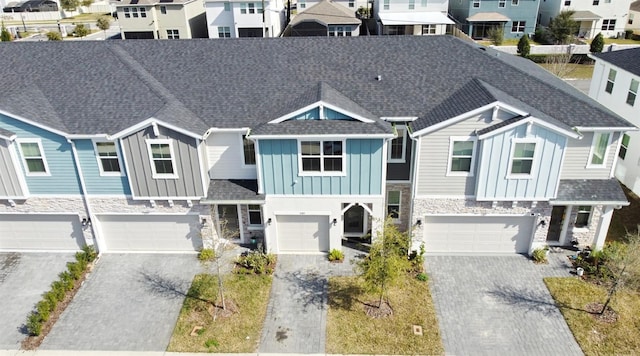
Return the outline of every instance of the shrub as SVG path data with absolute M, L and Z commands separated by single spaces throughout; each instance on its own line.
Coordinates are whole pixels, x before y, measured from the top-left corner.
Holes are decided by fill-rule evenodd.
M 53 283 L 52 281 L 50 293 L 53 293 L 54 297 L 56 298 L 57 302 L 62 302 L 64 299 L 66 295 L 66 290 L 64 284 L 60 281 L 54 281 Z
M 419 273 L 416 275 L 416 279 L 420 280 L 419 281 L 425 282 L 429 279 L 428 278 L 427 274 L 423 273 Z
M 590 46 L 590 52 L 593 53 L 601 53 L 604 47 L 604 39 L 601 33 L 598 33 L 594 38 L 591 43 Z
M 43 300 L 47 302 L 48 303 L 50 307 L 50 311 L 51 311 L 55 310 L 58 301 L 56 296 L 55 295 L 52 291 L 47 291 L 43 296 Z
M 215 255 L 215 251 L 212 249 L 208 248 L 204 248 L 199 252 L 198 257 L 198 259 L 201 261 L 209 261 L 213 260 L 216 256 Z
M 47 32 L 46 36 L 49 41 L 61 41 L 62 39 L 62 37 L 60 33 L 58 32 L 52 31 L 54 32 Z
M 502 27 L 500 26 L 492 26 L 487 32 L 487 34 L 490 40 L 493 45 L 498 46 L 502 45 L 504 38 L 504 31 Z
M 209 339 L 205 341 L 204 345 L 208 348 L 213 347 L 217 347 L 219 346 L 219 342 L 217 340 L 213 339 Z
M 544 44 L 551 44 L 554 42 L 553 41 L 549 32 L 545 29 L 541 28 L 537 28 L 535 31 L 533 40 L 534 39 L 537 43 Z
M 235 272 L 243 274 L 249 274 L 253 273 L 258 274 L 271 274 L 274 272 L 276 260 L 276 256 L 272 254 L 267 254 L 256 251 L 244 252 L 236 261 L 237 268 Z
M 66 271 L 62 271 L 59 275 L 60 280 L 63 284 L 66 291 L 71 291 L 74 287 L 74 279 L 70 272 Z
M 533 251 L 532 256 L 533 260 L 537 263 L 547 263 L 547 250 L 542 248 L 538 248 Z
M 30 335 L 34 336 L 38 336 L 41 334 L 43 325 L 43 321 L 40 315 L 36 312 L 32 312 L 28 317 L 27 319 L 26 328 Z
M 67 265 L 68 272 L 69 272 L 74 280 L 79 280 L 81 277 L 84 271 L 80 263 L 76 262 L 68 262 Z
M 410 252 L 409 259 L 412 265 L 412 270 L 416 272 L 422 272 L 424 268 L 424 263 L 425 247 L 423 242 L 420 246 L 419 251 L 414 250 Z
M 625 30 L 625 39 L 632 39 L 634 32 L 633 30 Z
M 530 43 L 529 38 L 527 34 L 524 34 L 519 40 L 517 46 L 517 51 L 520 55 L 522 57 L 526 58 L 529 56 L 530 52 Z
M 343 261 L 344 259 L 344 253 L 341 251 L 337 249 L 332 249 L 329 253 L 328 257 L 329 261 Z
M 81 258 L 88 263 L 94 262 L 97 258 L 98 254 L 93 245 L 85 245 L 82 249 L 82 254 Z M 78 254 L 76 254 L 76 259 L 78 258 Z
M 51 311 L 50 305 L 46 300 L 42 300 L 36 304 L 36 309 L 37 313 L 40 317 L 43 322 L 46 322 L 49 318 Z

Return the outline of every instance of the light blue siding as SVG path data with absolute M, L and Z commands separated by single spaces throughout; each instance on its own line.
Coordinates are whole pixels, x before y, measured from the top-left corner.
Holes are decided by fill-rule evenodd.
M 84 178 L 87 191 L 88 194 L 123 195 L 130 195 L 130 190 L 126 176 L 101 176 L 96 155 L 94 146 L 91 140 L 76 140 L 75 142 L 78 155 Z M 120 167 L 123 173 L 125 168 L 122 163 Z M 121 157 L 121 152 L 117 152 Z
M 378 195 L 382 194 L 382 153 L 383 139 L 348 139 L 346 143 L 346 176 L 298 176 L 298 144 L 296 140 L 258 140 L 262 172 L 263 186 L 266 194 L 298 195 Z
M 564 150 L 566 146 L 566 137 L 539 126 L 533 125 L 530 136 L 526 135 L 526 125 L 522 125 L 511 130 L 482 140 L 477 183 L 477 199 L 485 200 L 500 199 L 525 200 L 548 199 L 554 197 L 560 173 L 560 169 Z M 510 160 L 512 142 L 512 138 L 537 138 L 536 154 L 532 169 L 533 175 L 530 179 L 507 178 Z
M 290 119 L 292 120 L 316 120 L 320 119 L 320 111 L 318 107 L 307 111 Z M 323 108 L 324 114 L 324 119 L 335 120 L 353 120 L 353 118 L 336 111 L 332 110 L 328 108 Z
M 511 0 L 506 0 L 503 7 L 499 6 L 500 2 L 497 0 L 480 0 L 480 7 L 476 8 L 472 7 L 472 0 L 454 0 L 449 2 L 449 13 L 463 24 L 463 28 L 470 36 L 474 36 L 474 31 L 473 27 L 484 24 L 490 26 L 504 24 L 504 39 L 520 38 L 523 34 L 531 34 L 535 32 L 538 10 L 540 4 L 540 0 L 519 0 L 515 6 Z M 478 13 L 498 13 L 503 15 L 511 20 L 507 22 L 481 22 L 469 23 L 466 19 Z M 514 21 L 525 21 L 525 27 L 523 32 L 512 32 L 512 26 Z
M 291 120 L 318 120 L 320 117 L 319 108 L 315 108 L 310 110 L 291 118 Z
M 40 195 L 69 194 L 71 195 L 80 194 L 80 185 L 73 157 L 71 146 L 64 137 L 58 135 L 4 115 L 0 114 L 0 126 L 17 134 L 18 139 L 29 138 L 40 138 L 49 170 L 50 176 L 27 176 L 18 147 L 15 147 L 17 156 L 20 157 L 20 164 L 25 174 L 25 179 L 30 193 Z
M 325 119 L 334 120 L 353 120 L 353 118 L 333 110 L 329 109 L 325 107 L 324 110 Z

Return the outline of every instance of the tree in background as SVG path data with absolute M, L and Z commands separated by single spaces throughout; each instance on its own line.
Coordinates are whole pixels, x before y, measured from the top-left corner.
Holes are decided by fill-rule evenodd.
M 559 13 L 556 17 L 552 19 L 550 23 L 548 28 L 549 32 L 555 43 L 560 44 L 567 44 L 572 40 L 573 35 L 577 33 L 579 29 L 579 25 L 572 17 L 576 11 L 570 10 L 564 10 Z
M 529 56 L 530 52 L 530 43 L 529 38 L 527 34 L 524 34 L 519 40 L 517 46 L 517 51 L 520 55 L 522 57 L 526 58 Z
M 618 290 L 625 288 L 632 289 L 636 289 L 640 288 L 640 233 L 632 234 L 628 233 L 626 237 L 627 243 L 625 244 L 619 243 L 608 246 L 608 253 L 603 263 L 604 267 L 608 270 L 610 277 L 611 284 L 608 290 L 607 298 L 602 307 L 600 314 L 604 313 Z
M 601 53 L 604 47 L 604 38 L 602 34 L 598 33 L 594 38 L 591 43 L 590 46 L 590 52 L 593 53 Z
M 13 39 L 10 32 L 8 30 L 4 25 L 4 23 L 2 23 L 0 34 L 0 41 L 4 42 L 8 42 L 13 40 Z
M 504 37 L 504 31 L 502 27 L 500 26 L 492 26 L 487 32 L 487 34 L 489 38 L 493 45 L 498 46 L 499 46 L 503 43 Z
M 62 39 L 62 37 L 60 33 L 58 32 L 47 32 L 46 36 L 49 41 L 61 41 Z
M 111 21 L 109 16 L 103 15 L 98 18 L 96 24 L 99 29 L 103 30 L 104 34 L 104 38 L 106 41 L 106 32 L 110 27 Z
M 89 29 L 83 24 L 80 24 L 76 25 L 73 32 L 75 33 L 75 35 L 82 38 L 88 35 L 89 33 Z
M 80 0 L 60 0 L 60 4 L 62 8 L 63 9 L 67 11 L 75 11 L 80 5 Z

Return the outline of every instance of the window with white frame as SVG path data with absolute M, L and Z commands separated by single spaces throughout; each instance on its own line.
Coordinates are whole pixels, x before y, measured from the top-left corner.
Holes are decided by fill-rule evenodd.
M 349 37 L 352 35 L 352 30 L 351 26 L 328 26 L 328 35 L 331 37 L 340 37 L 344 36 Z
M 165 6 L 160 6 L 160 10 L 161 14 L 166 14 L 167 12 L 167 7 Z
M 98 161 L 99 170 L 101 175 L 120 175 L 121 173 L 120 163 L 119 161 L 118 154 L 115 142 L 108 142 L 94 142 L 95 150 Z
M 533 164 L 535 155 L 536 143 L 537 142 L 525 140 L 514 141 L 514 142 L 509 171 L 511 175 L 531 175 L 533 170 Z
M 628 23 L 629 25 L 633 25 L 634 21 L 634 15 L 633 13 L 629 13 L 628 19 Z
M 348 7 L 350 8 L 354 8 L 355 6 L 355 0 L 349 0 L 348 3 Z
M 306 0 L 298 0 L 297 6 L 301 9 L 305 9 L 306 7 Z
M 255 165 L 256 163 L 256 155 L 254 142 L 251 140 L 247 139 L 245 135 L 243 135 L 242 138 L 243 142 L 243 146 L 244 164 L 247 165 Z
M 177 174 L 175 172 L 175 164 L 172 141 L 168 139 L 154 139 L 150 140 L 147 140 L 148 149 L 151 162 L 152 174 L 153 178 L 177 178 Z
M 436 24 L 425 24 L 427 25 L 422 25 L 422 34 L 425 35 L 432 35 L 436 34 Z
M 262 3 L 257 2 L 259 3 L 241 3 L 240 6 L 240 13 L 243 14 L 259 14 L 263 13 Z M 301 2 L 299 0 L 299 6 Z
M 401 191 L 388 191 L 387 196 L 387 215 L 396 220 L 400 219 L 401 199 Z
M 612 31 L 615 29 L 616 19 L 604 19 L 602 25 L 601 29 L 604 30 Z
M 501 8 L 505 8 L 506 6 L 506 0 L 499 0 L 498 3 L 498 7 Z
M 415 9 L 415 0 L 409 0 L 408 9 L 412 10 Z
M 524 32 L 526 23 L 526 21 L 513 21 L 512 23 L 512 27 L 511 32 L 514 33 L 520 33 Z
M 179 31 L 176 29 L 168 29 L 167 32 L 167 38 L 170 39 L 179 39 Z
M 511 6 L 518 6 L 519 4 L 519 0 L 512 0 L 511 4 L 513 5 Z
M 406 128 L 402 127 L 396 127 L 397 137 L 391 140 L 388 151 L 388 162 L 393 163 L 405 163 L 406 139 Z
M 229 27 L 222 26 L 218 27 L 218 37 L 221 38 L 230 38 L 231 36 L 231 28 Z
M 636 79 L 631 79 L 631 81 L 628 93 L 626 100 L 626 103 L 632 106 L 634 106 L 638 91 L 639 83 Z
M 480 8 L 480 0 L 473 0 L 472 3 L 472 7 L 475 8 Z
M 623 137 L 622 137 L 620 149 L 618 154 L 619 158 L 623 159 L 624 160 L 626 156 L 627 151 L 629 146 L 630 140 L 630 136 L 626 134 L 623 134 Z
M 428 5 L 428 0 L 421 0 L 421 7 L 427 7 Z
M 463 175 L 467 176 L 473 174 L 474 154 L 476 141 L 474 139 L 461 137 L 460 138 L 452 137 L 450 140 L 448 172 L 448 175 Z
M 124 11 L 125 18 L 132 18 L 130 17 L 136 18 L 140 17 L 142 18 L 146 18 L 146 8 L 142 7 L 126 7 L 123 9 Z
M 315 172 L 342 173 L 345 160 L 343 146 L 343 141 L 300 141 L 300 149 L 301 171 L 310 173 Z
M 225 2 L 223 6 L 224 6 L 224 11 L 231 11 L 231 6 L 230 2 Z
M 571 0 L 565 0 L 564 3 L 565 6 L 570 6 L 571 4 Z
M 390 0 L 383 0 L 383 9 L 385 10 L 389 10 L 390 8 Z
M 18 140 L 19 146 L 27 176 L 49 175 L 49 171 L 41 141 L 37 139 L 22 139 Z
M 594 138 L 592 144 L 588 166 L 595 167 L 604 167 L 606 162 L 606 155 L 611 135 L 610 133 L 595 133 Z
M 608 93 L 612 93 L 613 88 L 615 83 L 616 74 L 617 74 L 616 70 L 610 68 L 607 80 L 607 83 L 605 87 L 605 91 Z
M 262 224 L 262 216 L 261 209 L 260 205 L 249 205 L 247 206 L 248 210 L 248 219 L 249 225 L 254 226 L 261 226 Z
M 575 227 L 584 227 L 588 226 L 591 215 L 592 207 L 590 206 L 578 206 L 577 209 L 576 217 L 575 224 L 574 222 Z

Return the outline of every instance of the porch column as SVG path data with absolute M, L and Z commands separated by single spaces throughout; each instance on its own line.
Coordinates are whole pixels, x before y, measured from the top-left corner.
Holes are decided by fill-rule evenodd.
M 607 233 L 609 229 L 610 224 L 614 208 L 613 206 L 603 206 L 603 213 L 600 218 L 600 224 L 596 233 L 593 245 L 595 246 L 591 247 L 595 250 L 600 250 L 603 248 L 606 238 Z
M 569 222 L 573 206 L 569 205 L 565 207 L 565 209 L 561 230 L 559 238 L 559 241 L 561 245 L 566 245 L 566 237 L 568 229 Z
M 383 227 L 385 217 L 384 200 L 379 203 L 373 203 L 372 206 L 373 216 L 370 217 L 372 221 L 371 222 L 372 226 L 371 227 L 371 241 L 374 242 L 377 236 L 377 232 L 381 230 Z

